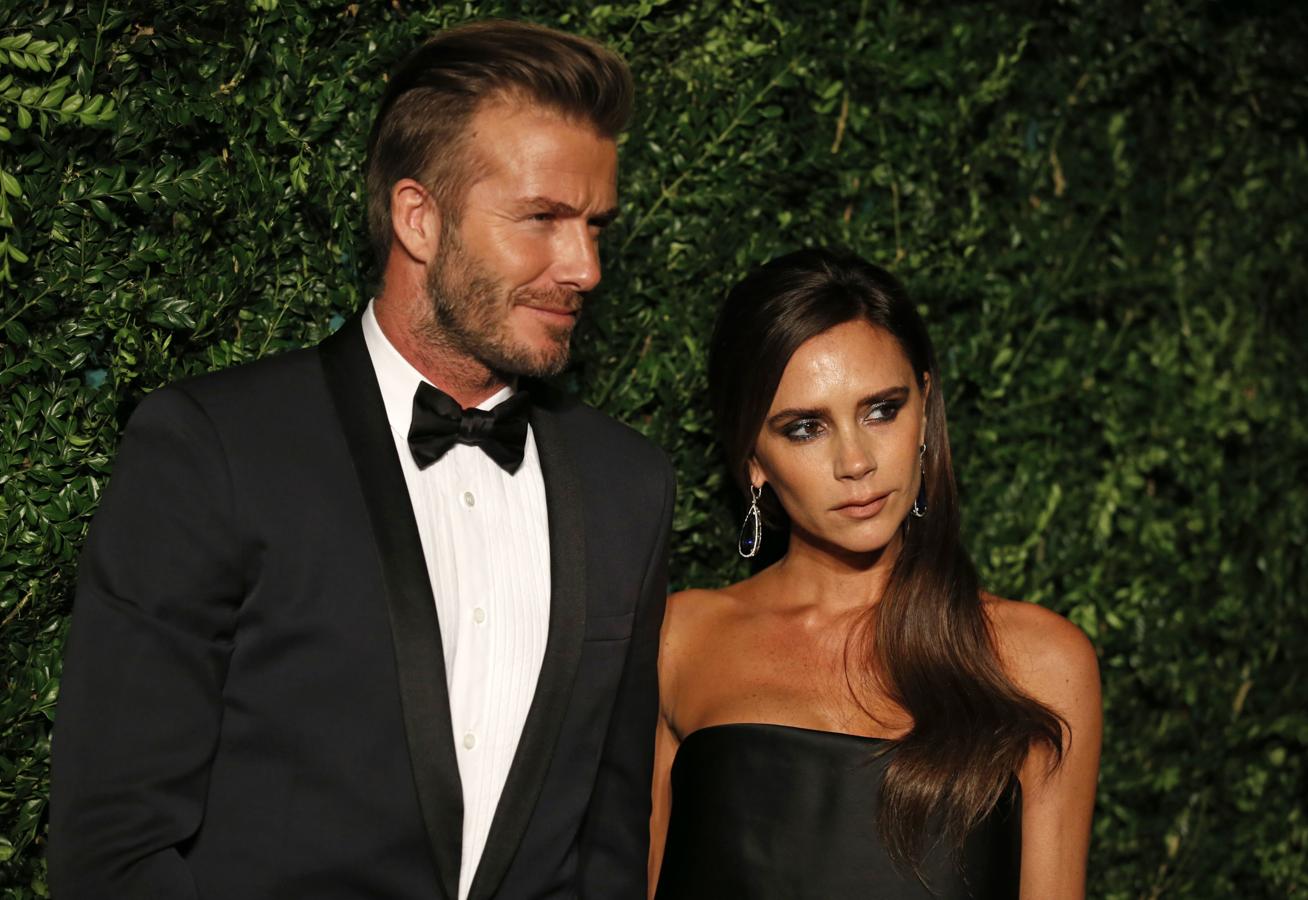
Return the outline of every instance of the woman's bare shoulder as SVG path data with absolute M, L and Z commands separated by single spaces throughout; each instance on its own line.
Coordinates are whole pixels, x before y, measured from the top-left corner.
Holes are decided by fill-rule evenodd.
M 1061 615 L 1038 604 L 1004 599 L 986 594 L 983 599 L 993 627 L 998 651 L 1004 665 L 1022 688 L 1036 699 L 1064 712 L 1070 705 L 1079 705 L 1099 695 L 1099 675 L 1097 655 L 1091 642 L 1082 629 Z
M 664 630 L 694 628 L 716 618 L 729 615 L 741 602 L 743 582 L 719 588 L 690 588 L 675 592 L 669 596 L 665 613 Z
M 756 593 L 756 577 L 719 588 L 690 588 L 673 593 L 668 599 L 663 626 L 664 644 L 671 642 L 692 641 L 698 636 L 730 626 L 736 617 L 747 613 L 755 606 L 752 599 Z
M 662 715 L 676 733 L 680 733 L 677 723 L 682 700 L 683 687 L 691 689 L 702 680 L 705 662 L 714 659 L 723 634 L 730 630 L 741 601 L 735 585 L 717 589 L 685 589 L 669 595 L 661 633 L 658 666 Z
M 701 606 L 706 603 L 718 603 L 730 597 L 733 586 L 729 586 L 722 588 L 687 588 L 670 594 L 668 602 L 669 608 L 675 607 L 679 610 L 684 607 L 694 607 Z

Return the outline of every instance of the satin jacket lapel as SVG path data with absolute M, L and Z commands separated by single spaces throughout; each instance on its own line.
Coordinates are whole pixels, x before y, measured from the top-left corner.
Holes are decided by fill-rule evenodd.
M 529 823 L 548 770 L 568 706 L 582 650 L 586 602 L 586 559 L 582 499 L 575 457 L 556 413 L 534 398 L 531 414 L 532 431 L 541 463 L 547 503 L 550 552 L 550 611 L 546 649 L 537 685 L 515 756 L 470 891 L 469 900 L 484 900 L 493 896 L 506 874 Z
M 396 660 L 400 695 L 415 785 L 444 899 L 457 898 L 461 850 L 463 807 L 438 619 L 419 534 L 380 392 L 357 316 L 319 346 L 327 383 L 338 412 L 367 509 L 382 568 Z

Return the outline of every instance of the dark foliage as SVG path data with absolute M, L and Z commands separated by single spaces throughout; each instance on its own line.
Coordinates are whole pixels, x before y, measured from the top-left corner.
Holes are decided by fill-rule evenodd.
M 42 854 L 51 727 L 78 549 L 111 466 L 123 415 L 145 393 L 173 379 L 319 340 L 367 298 L 371 282 L 361 192 L 362 148 L 388 65 L 430 31 L 475 15 L 503 14 L 570 28 L 607 41 L 629 57 L 639 85 L 637 121 L 624 146 L 623 216 L 607 241 L 605 283 L 593 302 L 572 384 L 594 404 L 639 427 L 671 452 L 681 479 L 673 568 L 677 585 L 721 583 L 744 572 L 732 550 L 741 511 L 710 436 L 703 349 L 720 296 L 754 263 L 804 244 L 843 244 L 895 270 L 919 300 L 941 354 L 969 544 L 991 589 L 1057 608 L 1087 630 L 1101 652 L 1108 729 L 1090 871 L 1093 898 L 1308 897 L 1308 665 L 1308 581 L 1301 547 L 1308 528 L 1308 374 L 1304 369 L 1308 172 L 1308 14 L 1296 3 L 1197 0 L 818 4 L 780 0 L 470 3 L 188 0 L 184 2 L 0 0 L 0 681 L 0 889 L 4 898 L 46 897 Z

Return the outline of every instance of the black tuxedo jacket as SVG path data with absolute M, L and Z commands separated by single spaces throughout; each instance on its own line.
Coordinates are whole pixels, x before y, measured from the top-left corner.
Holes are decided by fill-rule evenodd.
M 358 320 L 319 346 L 161 389 L 141 403 L 126 431 L 113 475 L 84 550 L 55 727 L 49 865 L 55 898 L 221 898 L 411 898 L 455 900 L 459 874 L 462 806 L 439 629 L 416 523 Z M 548 502 L 551 593 L 547 646 L 534 700 L 471 889 L 471 898 L 644 898 L 658 637 L 663 608 L 673 488 L 667 458 L 633 430 L 540 385 L 531 384 L 533 424 Z

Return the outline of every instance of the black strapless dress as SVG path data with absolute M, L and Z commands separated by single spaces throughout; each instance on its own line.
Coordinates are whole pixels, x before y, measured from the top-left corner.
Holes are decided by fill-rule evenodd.
M 894 867 L 878 837 L 876 826 L 881 776 L 892 752 L 876 756 L 881 739 L 777 725 L 733 724 L 705 727 L 685 737 L 671 768 L 672 808 L 656 900 L 1006 900 L 1019 898 L 1021 790 L 1016 781 L 992 813 L 974 830 L 957 860 L 944 848 L 934 848 L 921 867 L 928 885 Z

